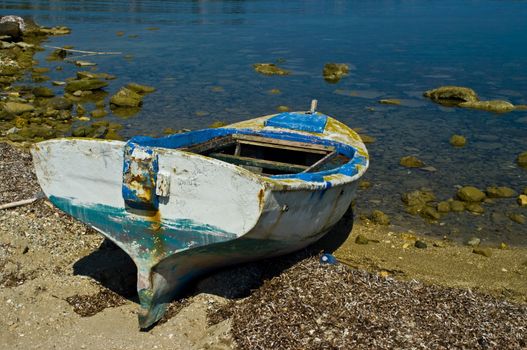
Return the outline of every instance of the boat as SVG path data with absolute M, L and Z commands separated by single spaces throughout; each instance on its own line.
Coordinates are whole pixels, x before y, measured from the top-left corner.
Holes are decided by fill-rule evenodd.
M 354 198 L 357 181 L 365 172 L 369 163 L 367 150 L 359 135 L 346 125 L 333 118 L 316 111 L 314 103 L 310 111 L 280 113 L 244 121 L 218 128 L 198 130 L 157 138 L 137 136 L 126 142 L 107 140 L 75 138 L 52 139 L 35 144 L 32 151 L 38 181 L 48 199 L 58 208 L 94 228 L 126 252 L 137 266 L 137 288 L 140 304 L 138 316 L 140 329 L 149 328 L 163 316 L 169 303 L 181 293 L 187 283 L 206 272 L 228 265 L 286 254 L 305 247 L 321 238 L 342 218 Z

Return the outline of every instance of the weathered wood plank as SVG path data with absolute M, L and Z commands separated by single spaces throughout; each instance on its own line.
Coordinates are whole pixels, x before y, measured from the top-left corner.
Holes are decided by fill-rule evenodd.
M 207 151 L 214 151 L 219 149 L 225 147 L 234 142 L 232 135 L 227 136 L 223 136 L 214 138 L 208 141 L 185 148 L 183 148 L 180 150 L 196 153 L 201 153 Z
M 233 137 L 243 143 L 247 143 L 254 144 L 262 146 L 272 147 L 286 149 L 290 149 L 298 151 L 310 152 L 324 154 L 335 150 L 335 148 L 331 146 L 327 146 L 323 145 L 292 141 L 269 138 L 251 135 L 235 134 L 234 133 Z
M 211 153 L 210 157 L 214 158 L 234 164 L 239 165 L 245 165 L 255 167 L 260 167 L 260 168 L 277 170 L 292 173 L 296 173 L 301 172 L 308 168 L 307 166 L 290 164 L 286 163 L 271 161 L 239 156 L 232 155 L 219 153 Z
M 315 163 L 310 166 L 310 167 L 303 171 L 302 172 L 304 173 L 311 172 L 315 171 L 323 165 L 325 164 L 337 156 L 339 154 L 335 151 L 333 151 Z

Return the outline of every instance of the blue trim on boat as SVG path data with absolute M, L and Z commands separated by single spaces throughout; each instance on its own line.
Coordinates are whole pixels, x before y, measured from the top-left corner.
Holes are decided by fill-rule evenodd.
M 272 179 L 298 179 L 310 182 L 324 182 L 327 188 L 331 187 L 331 182 L 323 180 L 324 176 L 340 174 L 349 176 L 353 176 L 358 173 L 357 165 L 366 166 L 368 162 L 367 158 L 357 153 L 355 148 L 350 145 L 340 142 L 323 138 L 315 135 L 308 135 L 284 131 L 229 128 L 206 129 L 188 132 L 189 133 L 176 134 L 160 138 L 155 138 L 143 136 L 135 136 L 127 142 L 132 143 L 147 147 L 157 147 L 174 149 L 179 148 L 186 147 L 205 142 L 214 138 L 234 134 L 254 135 L 283 140 L 294 141 L 335 147 L 336 151 L 350 159 L 348 163 L 336 168 L 320 172 L 278 175 L 271 176 Z
M 287 112 L 276 115 L 270 118 L 265 121 L 265 126 L 289 129 L 309 132 L 322 133 L 324 132 L 328 117 L 325 115 L 317 112 L 312 114 L 295 112 Z

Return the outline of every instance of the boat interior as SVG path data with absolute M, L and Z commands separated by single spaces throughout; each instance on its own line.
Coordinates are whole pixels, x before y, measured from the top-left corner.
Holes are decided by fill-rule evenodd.
M 348 162 L 349 158 L 337 152 L 335 147 L 323 145 L 284 140 L 253 135 L 237 134 L 233 134 L 215 138 L 203 143 L 184 148 L 182 150 L 203 155 L 239 166 L 258 174 L 265 176 L 288 174 L 309 173 L 329 170 L 340 166 Z

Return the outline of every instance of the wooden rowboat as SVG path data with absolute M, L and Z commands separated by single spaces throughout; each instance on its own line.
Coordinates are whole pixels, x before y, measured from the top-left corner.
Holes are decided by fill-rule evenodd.
M 220 128 L 200 130 L 159 138 L 135 137 L 127 142 L 72 138 L 50 140 L 36 144 L 32 152 L 39 182 L 48 199 L 60 209 L 96 229 L 130 255 L 138 269 L 137 289 L 140 301 L 139 326 L 146 329 L 162 317 L 168 304 L 181 290 L 187 281 L 208 270 L 235 263 L 284 254 L 300 249 L 321 238 L 343 216 L 353 199 L 357 181 L 368 168 L 368 153 L 359 136 L 349 127 L 326 115 L 313 112 L 291 112 L 257 118 Z

